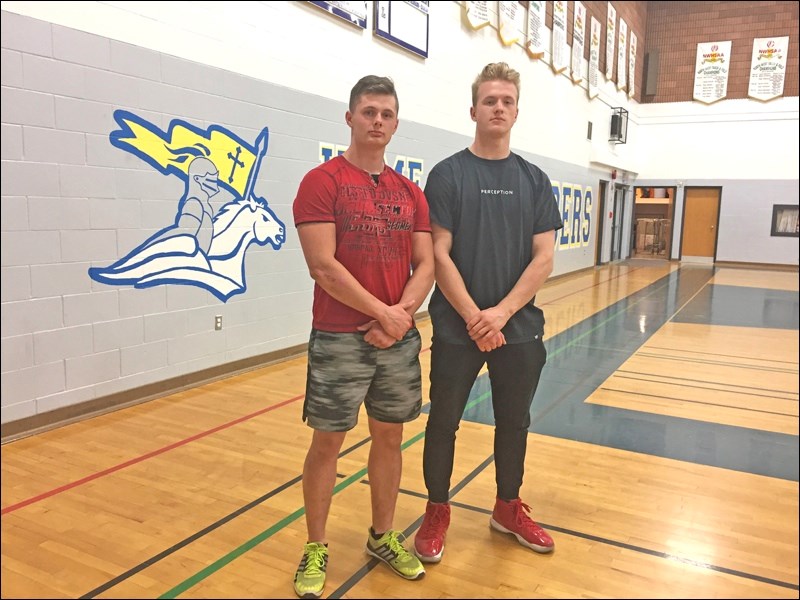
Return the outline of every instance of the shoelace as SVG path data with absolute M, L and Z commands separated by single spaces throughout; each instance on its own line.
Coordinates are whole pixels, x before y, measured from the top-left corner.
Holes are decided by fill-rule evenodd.
M 305 572 L 309 575 L 317 575 L 323 572 L 323 567 L 325 563 L 325 556 L 324 547 L 322 548 L 316 545 L 308 549 Z
M 399 558 L 404 556 L 409 553 L 402 544 L 401 541 L 401 534 L 394 531 L 390 531 L 388 537 L 387 544 L 391 551 L 395 553 Z
M 430 529 L 434 530 L 436 534 L 439 534 L 441 530 L 444 526 L 445 517 L 448 511 L 443 505 L 442 507 L 435 507 L 435 508 L 431 515 L 429 523 Z
M 516 514 L 516 521 L 518 526 L 529 528 L 536 525 L 534 521 L 530 518 L 528 514 L 531 510 L 530 506 L 520 500 L 515 503 L 514 511 Z

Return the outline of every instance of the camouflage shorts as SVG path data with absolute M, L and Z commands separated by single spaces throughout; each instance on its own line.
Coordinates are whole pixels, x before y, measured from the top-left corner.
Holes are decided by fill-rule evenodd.
M 377 421 L 389 423 L 404 423 L 415 419 L 419 415 L 421 407 L 421 371 L 419 358 L 421 339 L 418 331 L 412 327 L 403 338 L 388 349 L 379 349 L 367 343 L 362 333 L 335 333 L 312 330 L 308 350 L 308 370 L 303 418 L 312 428 L 324 431 L 341 432 L 350 430 L 357 424 L 360 407 L 363 401 L 368 415 Z

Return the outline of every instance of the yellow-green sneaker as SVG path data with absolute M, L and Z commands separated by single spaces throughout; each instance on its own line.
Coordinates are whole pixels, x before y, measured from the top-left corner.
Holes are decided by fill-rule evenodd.
M 294 584 L 294 589 L 298 597 L 308 599 L 321 597 L 325 583 L 328 558 L 328 548 L 322 543 L 310 542 L 305 544 L 302 558 L 295 575 Z
M 425 574 L 425 570 L 422 564 L 416 556 L 405 548 L 402 543 L 403 538 L 401 533 L 393 530 L 389 530 L 376 540 L 370 532 L 366 546 L 367 553 L 381 560 L 391 567 L 393 571 L 405 579 L 414 580 L 421 579 Z

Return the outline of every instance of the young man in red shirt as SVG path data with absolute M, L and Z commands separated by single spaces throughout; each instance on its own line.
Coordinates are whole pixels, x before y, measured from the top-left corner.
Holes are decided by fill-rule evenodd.
M 308 350 L 308 373 L 303 417 L 314 430 L 302 475 L 308 537 L 294 583 L 295 591 L 300 598 L 319 598 L 323 592 L 328 555 L 326 527 L 336 475 L 337 457 L 347 432 L 356 425 L 361 404 L 365 404 L 371 437 L 368 473 L 371 492 L 372 521 L 366 546 L 367 553 L 387 563 L 398 575 L 414 581 L 426 573 L 418 558 L 403 546 L 401 534 L 392 529 L 402 467 L 401 445 L 404 423 L 418 418 L 421 406 L 420 336 L 412 319 L 433 285 L 433 250 L 427 202 L 420 188 L 384 163 L 384 151 L 398 127 L 398 98 L 391 78 L 366 75 L 353 87 L 345 120 L 351 131 L 351 144 L 343 154 L 311 170 L 301 182 L 293 208 L 299 238 L 314 285 L 313 321 Z

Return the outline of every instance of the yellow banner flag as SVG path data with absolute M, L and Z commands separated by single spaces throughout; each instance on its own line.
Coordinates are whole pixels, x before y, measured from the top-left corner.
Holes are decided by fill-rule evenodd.
M 244 199 L 250 177 L 255 175 L 260 157 L 267 149 L 255 148 L 224 128 L 214 125 L 204 131 L 180 120 L 172 120 L 168 132 L 163 132 L 152 124 L 129 112 L 118 110 L 113 114 L 121 129 L 112 133 L 109 138 L 112 144 L 138 156 L 165 174 L 175 174 L 186 180 L 189 165 L 194 158 L 201 156 L 210 159 L 219 171 L 219 183 Z M 258 139 L 266 141 L 264 133 Z

